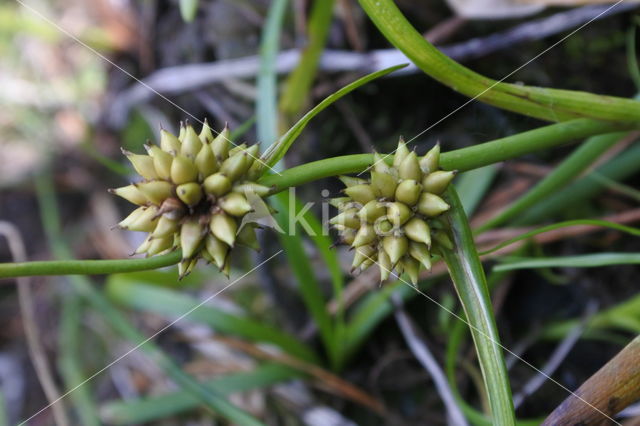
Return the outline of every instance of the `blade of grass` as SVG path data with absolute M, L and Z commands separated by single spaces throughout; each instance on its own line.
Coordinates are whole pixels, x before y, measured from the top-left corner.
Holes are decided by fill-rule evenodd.
M 324 48 L 331 25 L 334 0 L 314 1 L 308 25 L 308 43 L 301 55 L 300 62 L 288 78 L 285 84 L 280 103 L 280 110 L 289 120 L 294 118 L 304 107 L 314 79 L 316 75 L 319 61 Z
M 295 198 L 295 211 L 296 215 L 302 211 L 302 218 L 309 226 L 311 232 L 306 232 L 307 228 L 303 229 L 314 244 L 324 263 L 331 277 L 333 294 L 333 298 L 338 301 L 338 308 L 335 314 L 334 328 L 335 334 L 334 341 L 339 342 L 344 341 L 345 325 L 343 296 L 344 280 L 344 276 L 338 259 L 336 250 L 332 249 L 333 243 L 332 239 L 324 232 L 323 226 L 313 212 L 309 209 L 304 211 L 305 207 L 299 199 Z M 336 370 L 340 370 L 345 359 L 343 346 L 338 344 L 336 347 Z
M 344 347 L 345 356 L 349 358 L 353 357 L 357 351 L 381 322 L 387 318 L 393 313 L 394 307 L 390 299 L 394 294 L 399 296 L 404 301 L 408 300 L 416 296 L 416 292 L 406 285 L 399 281 L 385 284 L 379 291 L 374 291 L 365 296 L 362 301 L 358 303 L 350 316 L 346 331 L 346 337 L 343 343 Z M 433 280 L 428 280 L 426 286 L 430 286 Z
M 618 193 L 623 194 L 636 201 L 640 203 L 640 191 L 627 185 L 618 182 L 614 180 L 604 176 L 596 172 L 590 174 L 591 178 L 603 184 L 604 189 L 607 189 Z
M 0 426 L 8 426 L 10 425 L 8 412 L 7 407 L 7 403 L 6 398 L 4 394 L 4 392 L 0 392 Z
M 84 381 L 85 377 L 79 356 L 81 352 L 79 342 L 82 319 L 82 312 L 81 300 L 74 291 L 69 291 L 63 295 L 59 338 L 58 342 L 59 358 L 59 370 L 64 382 L 66 389 L 73 389 Z M 69 397 L 77 412 L 82 425 L 91 426 L 100 426 L 97 408 L 93 399 L 90 386 L 79 386 Z
M 587 268 L 614 265 L 629 264 L 640 264 L 640 253 L 599 253 L 595 254 L 553 257 L 549 258 L 506 258 L 504 263 L 494 266 L 494 271 L 506 271 L 524 269 L 530 269 L 556 267 L 564 267 Z
M 231 314 L 213 306 L 207 305 L 200 307 L 183 319 L 209 325 L 218 332 L 237 336 L 254 341 L 274 344 L 291 355 L 312 362 L 317 362 L 317 358 L 312 350 L 295 337 L 261 322 L 237 315 Z M 107 279 L 105 291 L 108 297 L 115 302 L 132 309 L 158 314 L 168 319 L 172 319 L 181 315 L 197 304 L 198 300 L 183 293 L 147 284 L 137 279 L 120 275 L 113 275 Z
M 587 337 L 590 331 L 603 330 L 618 329 L 637 334 L 640 334 L 640 293 L 618 304 L 601 311 L 596 314 L 588 321 L 586 333 Z M 543 337 L 550 339 L 558 339 L 562 338 L 579 323 L 579 320 L 572 319 L 549 324 L 544 330 Z
M 446 194 L 451 207 L 450 211 L 445 214 L 445 219 L 450 228 L 454 247 L 450 250 L 445 248 L 441 250 L 470 327 L 490 404 L 494 423 L 502 425 L 515 425 L 515 416 L 510 385 L 503 356 L 485 276 L 466 216 L 454 189 L 450 188 Z
M 608 228 L 618 230 L 636 236 L 640 236 L 640 229 L 630 227 L 607 221 L 595 219 L 585 219 L 579 220 L 566 221 L 546 226 L 527 232 L 503 242 L 490 249 L 481 252 L 480 255 L 484 255 L 492 253 L 505 247 L 520 241 L 528 239 L 536 235 L 562 228 L 575 226 L 590 225 Z
M 119 401 L 111 401 L 104 404 L 100 409 L 103 422 L 118 425 L 139 424 L 156 421 L 194 409 L 199 406 L 199 401 L 186 391 L 177 391 L 142 399 Z M 228 395 L 253 389 L 258 389 L 295 378 L 301 377 L 302 373 L 283 365 L 272 363 L 265 363 L 250 371 L 225 375 L 216 378 L 203 383 L 207 388 L 224 395 Z
M 273 200 L 278 212 L 274 217 L 284 232 L 277 233 L 279 240 L 287 256 L 288 261 L 298 284 L 298 289 L 305 304 L 319 331 L 333 369 L 338 367 L 338 347 L 340 343 L 335 338 L 335 332 L 331 318 L 325 307 L 325 298 L 316 277 L 312 266 L 306 254 L 302 239 L 300 235 L 300 230 L 296 228 L 296 224 L 291 218 L 296 216 L 295 205 L 290 205 L 289 194 L 281 193 L 275 196 Z
M 75 291 L 89 302 L 109 323 L 114 330 L 145 352 L 178 385 L 193 395 L 204 405 L 213 411 L 230 420 L 245 425 L 256 426 L 263 425 L 258 420 L 202 386 L 190 376 L 182 371 L 156 344 L 147 339 L 132 325 L 123 316 L 102 294 L 95 290 L 92 283 L 84 277 L 71 277 L 70 281 Z M 55 256 L 63 259 L 71 257 L 71 253 L 65 243 L 60 230 L 60 220 L 51 177 L 47 172 L 38 176 L 36 180 L 36 188 L 43 226 L 52 250 Z M 71 389 L 66 393 L 73 392 L 77 387 Z M 91 378 L 103 371 L 97 371 Z
M 276 88 L 277 78 L 275 70 L 275 62 L 279 46 L 283 20 L 286 10 L 287 0 L 276 0 L 271 3 L 261 37 L 260 54 L 260 66 L 257 78 L 257 85 L 258 95 L 256 99 L 257 136 L 259 141 L 271 144 L 277 140 L 277 97 Z M 268 165 L 275 168 L 275 163 Z
M 501 81 L 515 73 L 518 69 L 499 81 L 485 77 L 459 64 L 442 53 L 431 44 L 411 25 L 392 0 L 358 0 L 369 17 L 388 41 L 399 49 L 429 76 L 467 96 L 501 108 L 548 121 L 562 121 L 573 118 L 584 117 L 602 120 L 639 122 L 640 118 L 640 103 L 633 100 L 582 92 L 517 85 Z
M 627 41 L 626 45 L 627 51 L 627 65 L 629 74 L 633 82 L 636 87 L 636 90 L 640 91 L 640 69 L 638 65 L 637 55 L 636 48 L 636 23 L 632 24 L 627 32 Z
M 538 223 L 555 215 L 570 206 L 577 206 L 601 192 L 606 185 L 590 175 L 586 175 L 563 189 L 550 194 L 536 205 L 532 206 L 518 217 L 512 221 L 512 225 L 517 226 Z M 616 181 L 621 181 L 640 171 L 640 144 L 636 144 L 617 156 L 612 160 L 596 169 L 596 173 Z
M 494 164 L 463 173 L 456 181 L 455 186 L 466 214 L 470 218 L 474 212 L 492 183 L 498 171 L 498 167 Z
M 267 165 L 272 166 L 279 162 L 306 126 L 316 115 L 336 101 L 357 88 L 373 80 L 405 67 L 405 64 L 387 68 L 367 75 L 359 79 L 340 89 L 326 98 L 308 112 L 295 124 L 275 143 L 271 145 L 261 158 Z M 264 172 L 264 167 L 262 171 L 258 176 Z
M 568 184 L 583 172 L 608 150 L 622 139 L 626 135 L 623 131 L 609 134 L 594 136 L 579 146 L 550 173 L 546 176 L 524 195 L 514 202 L 509 204 L 508 207 L 489 220 L 477 229 L 475 233 L 480 233 L 506 223 L 519 215 Z

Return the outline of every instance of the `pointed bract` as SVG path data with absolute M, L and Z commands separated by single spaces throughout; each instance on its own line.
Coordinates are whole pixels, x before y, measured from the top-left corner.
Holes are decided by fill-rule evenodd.
M 423 173 L 431 173 L 439 169 L 439 165 L 440 149 L 440 145 L 438 142 L 434 147 L 425 154 L 420 160 L 420 166 Z
M 188 259 L 195 255 L 203 238 L 204 238 L 206 231 L 205 227 L 201 224 L 199 220 L 194 218 L 182 224 L 180 228 L 180 243 L 182 250 L 183 259 Z
M 167 131 L 163 129 L 161 132 L 160 146 L 163 151 L 175 155 L 180 153 L 181 148 L 181 144 L 178 138 L 174 135 Z
M 147 204 L 149 201 L 141 191 L 134 185 L 129 185 L 122 187 L 108 190 L 112 193 L 121 197 L 134 204 L 141 206 Z
M 235 220 L 230 216 L 223 212 L 221 212 L 216 214 L 211 218 L 210 229 L 214 236 L 221 240 L 231 247 L 233 247 L 236 238 L 237 224 Z

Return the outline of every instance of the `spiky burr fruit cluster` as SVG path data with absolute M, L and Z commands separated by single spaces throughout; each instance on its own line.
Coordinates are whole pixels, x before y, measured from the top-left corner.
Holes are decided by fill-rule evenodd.
M 399 274 L 406 273 L 416 285 L 421 267 L 431 269 L 431 253 L 436 250 L 438 244 L 449 245 L 450 241 L 436 218 L 451 207 L 440 197 L 455 175 L 454 171 L 439 171 L 440 148 L 438 144 L 420 159 L 415 152 L 408 150 L 404 141 L 400 139 L 393 161 L 390 167 L 379 154 L 374 154 L 374 164 L 369 179 L 344 176 L 340 178 L 346 186 L 344 190 L 345 196 L 331 200 L 331 204 L 338 208 L 339 214 L 331 219 L 330 223 L 337 229 L 343 243 L 351 245 L 355 250 L 351 271 L 363 270 L 377 262 L 382 281 L 386 280 L 394 270 Z
M 252 194 L 262 198 L 269 192 L 269 188 L 253 182 L 249 177 L 259 152 L 258 144 L 248 147 L 244 144 L 235 147 L 229 140 L 230 134 L 227 127 L 215 137 L 206 122 L 198 135 L 191 125 L 182 125 L 178 137 L 165 130 L 161 131 L 160 145 L 145 144 L 147 155 L 140 155 L 122 150 L 143 180 L 109 191 L 139 206 L 139 207 L 117 225 L 123 229 L 150 233 L 135 253 L 150 256 L 169 252 L 178 248 L 182 248 L 182 259 L 179 265 L 179 273 L 181 277 L 191 272 L 200 257 L 213 263 L 228 276 L 230 265 L 229 254 L 237 243 L 257 249 L 257 243 L 254 224 L 248 223 L 241 226 L 243 217 L 253 209 L 250 201 Z

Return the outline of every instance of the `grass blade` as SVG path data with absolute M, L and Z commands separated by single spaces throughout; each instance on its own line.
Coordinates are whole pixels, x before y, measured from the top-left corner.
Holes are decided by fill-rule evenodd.
M 494 267 L 495 272 L 525 269 L 531 269 L 555 267 L 564 267 L 585 268 L 625 264 L 640 264 L 640 253 L 599 253 L 595 254 L 544 258 L 518 258 L 511 260 L 508 259 L 503 263 Z
M 308 25 L 308 43 L 302 54 L 300 61 L 295 69 L 288 78 L 285 85 L 280 103 L 280 111 L 288 118 L 292 118 L 298 114 L 304 107 L 314 79 L 317 72 L 317 67 L 323 50 L 325 45 L 331 24 L 334 0 L 314 1 Z
M 586 331 L 585 336 L 589 337 L 589 332 L 597 330 L 602 330 L 617 329 L 637 334 L 640 334 L 640 294 L 611 307 L 599 312 L 589 319 Z M 565 320 L 548 325 L 545 329 L 544 333 L 544 337 L 550 339 L 558 339 L 562 338 L 579 323 L 579 320 Z
M 85 378 L 79 357 L 81 352 L 79 342 L 81 326 L 81 300 L 75 292 L 71 291 L 64 294 L 58 343 L 60 355 L 58 363 L 60 372 L 66 389 L 72 389 L 82 383 Z M 77 388 L 69 397 L 75 408 L 82 424 L 88 426 L 100 426 L 97 409 L 91 394 L 91 386 L 85 385 Z
M 515 226 L 537 223 L 551 217 L 570 206 L 576 206 L 597 194 L 605 188 L 606 184 L 590 175 L 586 175 L 563 189 L 548 196 L 522 214 L 511 223 Z M 625 179 L 640 171 L 640 144 L 635 144 L 612 160 L 597 169 L 597 173 L 607 178 L 620 181 Z
M 277 95 L 276 91 L 277 77 L 275 71 L 275 62 L 279 46 L 280 34 L 284 17 L 286 10 L 287 0 L 276 0 L 271 3 L 261 37 L 260 54 L 260 66 L 257 78 L 257 85 L 258 95 L 256 99 L 256 123 L 258 140 L 270 144 L 276 141 L 278 135 L 277 124 Z M 274 167 L 276 163 L 268 165 Z
M 162 395 L 133 400 L 108 402 L 101 407 L 101 417 L 105 423 L 117 425 L 140 424 L 154 421 L 179 414 L 198 407 L 200 402 L 186 391 L 176 391 Z M 300 377 L 301 373 L 287 367 L 278 364 L 266 363 L 251 371 L 225 375 L 202 383 L 205 387 L 224 395 L 265 387 L 294 378 Z
M 298 289 L 303 300 L 320 333 L 333 368 L 337 368 L 339 363 L 337 354 L 339 342 L 335 339 L 334 325 L 331 318 L 325 307 L 325 297 L 316 278 L 313 268 L 305 252 L 300 230 L 295 228 L 295 223 L 291 219 L 299 213 L 295 210 L 295 204 L 291 205 L 288 193 L 281 193 L 272 198 L 278 212 L 275 217 L 279 225 L 284 231 L 278 233 L 279 240 L 286 254 L 293 273 L 298 283 Z
M 512 203 L 505 209 L 482 225 L 476 232 L 479 233 L 504 224 L 536 204 L 546 197 L 564 187 L 585 170 L 604 153 L 613 146 L 625 136 L 625 132 L 619 132 L 592 137 L 581 145 L 558 166 L 518 200 Z
M 466 214 L 468 217 L 472 216 L 494 179 L 499 169 L 495 164 L 469 171 L 458 177 L 455 186 Z
M 536 235 L 566 227 L 590 225 L 604 227 L 617 230 L 623 232 L 636 236 L 640 236 L 640 229 L 602 220 L 594 219 L 584 219 L 580 220 L 565 221 L 542 227 L 522 234 L 518 236 L 503 242 L 490 249 L 481 252 L 480 255 L 484 255 L 492 253 L 505 247 L 520 241 L 528 239 Z
M 505 365 L 485 276 L 473 239 L 466 216 L 454 189 L 450 188 L 446 194 L 451 207 L 445 218 L 451 230 L 454 246 L 452 250 L 445 249 L 441 250 L 459 298 L 465 312 L 475 345 L 491 408 L 493 423 L 503 425 L 515 425 L 515 416 L 510 385 Z
M 218 332 L 236 336 L 259 342 L 272 343 L 291 355 L 309 361 L 317 361 L 314 352 L 295 337 L 263 323 L 228 313 L 209 305 L 203 305 L 183 319 L 209 325 Z M 123 275 L 112 275 L 107 281 L 105 293 L 116 302 L 133 309 L 156 313 L 168 318 L 175 318 L 187 312 L 200 302 L 196 299 L 183 293 L 146 284 Z

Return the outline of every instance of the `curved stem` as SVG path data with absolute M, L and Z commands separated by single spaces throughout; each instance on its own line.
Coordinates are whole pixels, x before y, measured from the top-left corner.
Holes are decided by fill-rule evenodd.
M 587 119 L 576 119 L 565 122 L 549 125 L 525 132 L 461 149 L 443 153 L 440 162 L 443 169 L 450 170 L 466 171 L 513 158 L 533 152 L 551 148 L 594 135 L 613 132 L 618 130 L 634 128 L 634 124 L 617 124 Z M 273 193 L 279 192 L 289 187 L 301 185 L 319 179 L 342 174 L 361 172 L 373 163 L 373 154 L 357 154 L 320 160 L 285 170 L 279 175 L 266 175 L 260 180 L 261 184 L 274 187 Z M 393 156 L 388 156 L 387 161 L 392 161 Z
M 640 102 L 629 99 L 598 95 L 584 92 L 518 85 L 501 82 L 510 77 L 524 65 L 497 81 L 479 74 L 463 66 L 445 55 L 428 42 L 411 24 L 401 12 L 392 0 L 358 0 L 362 7 L 387 40 L 400 50 L 428 75 L 453 89 L 471 98 L 508 110 L 549 121 L 563 121 L 574 118 L 586 117 L 604 120 L 637 122 L 640 118 Z
M 0 278 L 6 278 L 24 276 L 59 275 L 94 275 L 147 270 L 155 269 L 176 264 L 181 260 L 181 252 L 177 251 L 166 255 L 141 259 L 92 260 L 69 260 L 41 261 L 10 263 L 0 263 Z

